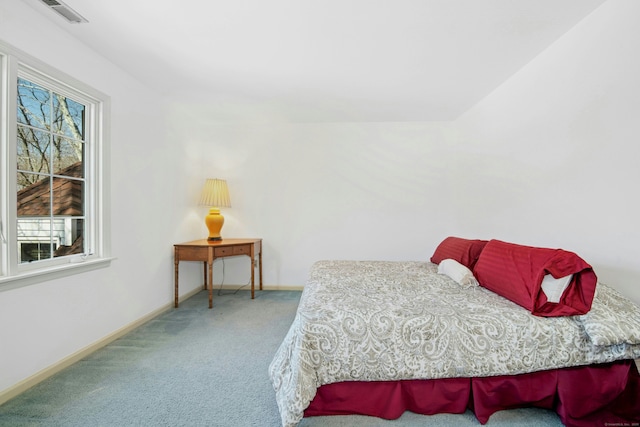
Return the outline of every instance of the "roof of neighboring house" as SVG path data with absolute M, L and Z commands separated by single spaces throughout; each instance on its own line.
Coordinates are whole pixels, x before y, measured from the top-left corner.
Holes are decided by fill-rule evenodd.
M 73 254 L 79 254 L 84 251 L 83 242 L 83 236 L 81 235 L 76 238 L 76 240 L 70 246 L 62 245 L 57 248 L 54 252 L 54 257 L 63 256 Z
M 78 216 L 83 215 L 83 181 L 78 180 L 55 177 L 53 179 L 53 215 L 59 215 Z M 49 191 L 49 178 L 45 178 L 17 192 L 17 217 L 32 216 L 49 216 L 51 213 Z M 77 162 L 58 172 L 57 174 L 68 177 L 83 178 L 83 167 L 82 162 Z

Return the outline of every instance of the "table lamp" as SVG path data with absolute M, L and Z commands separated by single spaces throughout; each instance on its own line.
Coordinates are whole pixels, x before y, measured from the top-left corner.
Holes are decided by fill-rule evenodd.
M 220 207 L 231 207 L 229 193 L 226 181 L 221 179 L 207 179 L 202 190 L 199 205 L 210 206 L 209 214 L 205 218 L 205 223 L 209 231 L 208 241 L 218 241 L 222 240 L 220 232 L 224 222 L 224 218 L 220 213 Z

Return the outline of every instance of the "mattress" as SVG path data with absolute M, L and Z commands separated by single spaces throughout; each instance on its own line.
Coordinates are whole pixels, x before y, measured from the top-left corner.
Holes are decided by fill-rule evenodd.
M 437 274 L 437 265 L 426 262 L 352 261 L 320 261 L 313 265 L 294 320 L 268 370 L 275 390 L 283 426 L 290 427 L 298 424 L 320 386 L 349 381 L 389 381 L 423 379 L 486 377 L 522 374 L 546 370 L 603 363 L 640 357 L 640 323 L 633 320 L 638 308 L 605 285 L 599 284 L 593 303 L 593 308 L 586 316 L 536 317 L 522 307 L 480 286 L 462 287 L 447 276 Z M 631 319 L 618 331 L 620 318 Z

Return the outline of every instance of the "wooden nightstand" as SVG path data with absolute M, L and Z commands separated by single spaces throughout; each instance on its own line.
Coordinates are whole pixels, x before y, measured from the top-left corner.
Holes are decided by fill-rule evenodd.
M 261 291 L 263 287 L 262 280 L 262 239 L 225 239 L 218 241 L 209 241 L 204 239 L 174 245 L 175 283 L 175 306 L 177 309 L 179 302 L 179 284 L 179 261 L 202 261 L 204 264 L 204 287 L 209 291 L 209 308 L 213 307 L 213 263 L 216 258 L 245 255 L 251 257 L 251 298 L 254 299 L 255 267 L 255 256 L 258 255 L 259 280 L 259 288 Z

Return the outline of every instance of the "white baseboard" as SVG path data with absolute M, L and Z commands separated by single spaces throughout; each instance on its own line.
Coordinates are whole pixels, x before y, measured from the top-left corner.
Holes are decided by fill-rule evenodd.
M 269 285 L 263 285 L 263 291 L 302 291 L 304 287 L 302 286 L 291 286 Z M 214 290 L 218 289 L 229 290 L 244 290 L 250 291 L 250 284 L 244 285 L 214 285 Z M 259 292 L 258 286 L 255 286 L 255 291 Z
M 119 329 L 84 348 L 64 358 L 52 365 L 40 371 L 12 386 L 0 392 L 0 405 L 12 399 L 32 387 L 77 362 L 98 350 L 146 323 L 161 314 L 174 308 L 173 300 L 172 302 Z M 180 297 L 181 302 L 200 292 L 203 288 L 198 288 Z
M 283 286 L 271 285 L 269 286 L 263 286 L 264 291 L 265 290 L 269 290 L 288 291 L 301 291 L 305 288 L 302 286 Z

